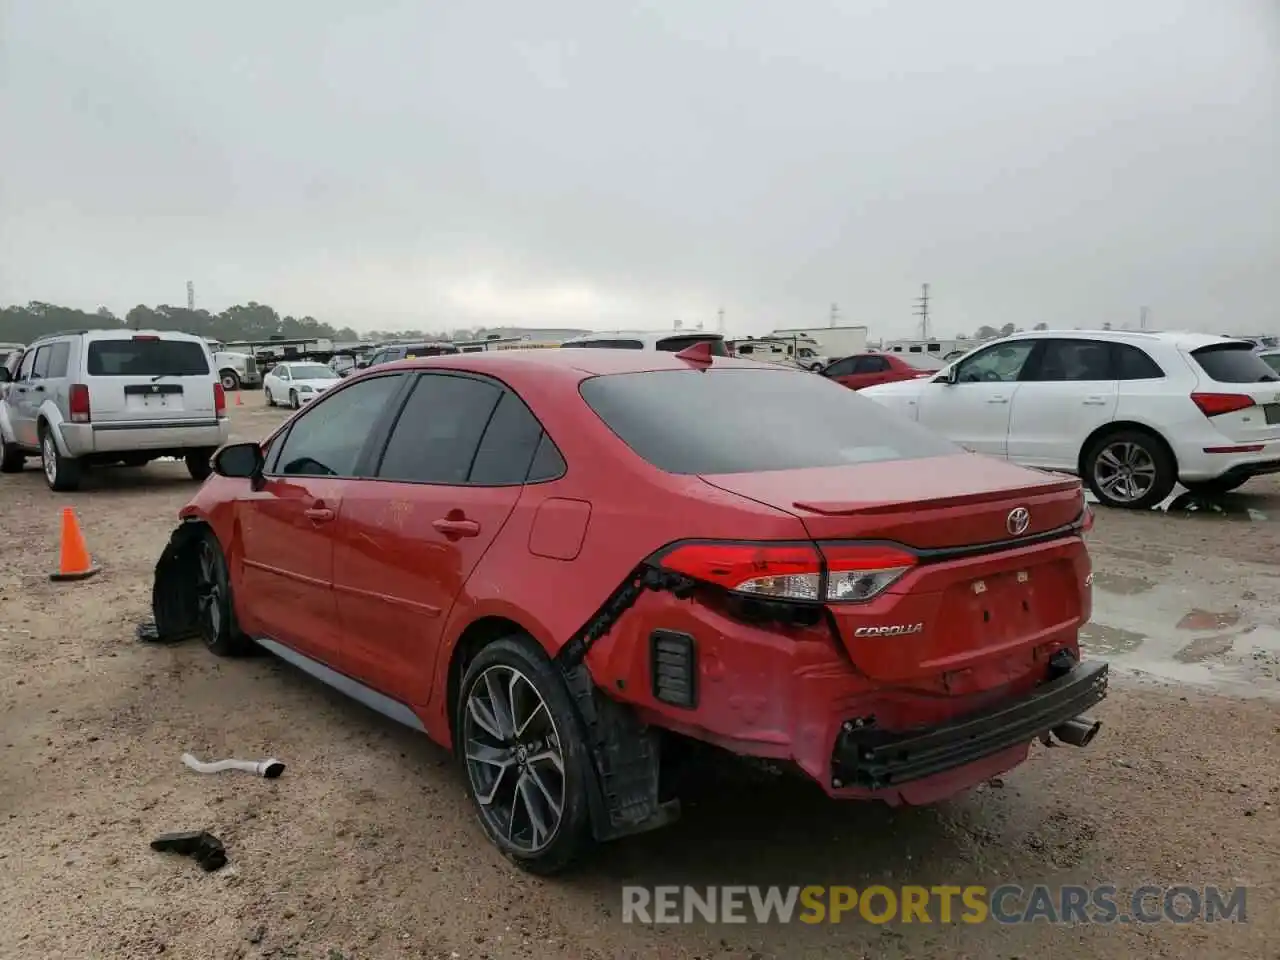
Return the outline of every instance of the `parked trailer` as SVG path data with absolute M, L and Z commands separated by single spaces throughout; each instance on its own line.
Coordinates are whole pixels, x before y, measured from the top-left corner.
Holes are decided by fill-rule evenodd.
M 775 329 L 768 337 L 783 339 L 796 339 L 815 348 L 815 354 L 832 360 L 867 351 L 868 328 L 864 326 L 833 326 L 824 327 Z

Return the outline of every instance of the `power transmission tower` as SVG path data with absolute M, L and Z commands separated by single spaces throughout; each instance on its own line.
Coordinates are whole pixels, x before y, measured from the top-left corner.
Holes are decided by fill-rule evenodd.
M 1140 309 L 1140 330 L 1146 330 L 1147 328 L 1149 313 L 1149 308 L 1143 305 Z
M 833 303 L 830 308 L 829 327 L 834 327 L 838 325 L 839 315 L 839 309 L 837 304 Z
M 929 339 L 929 283 L 922 284 L 922 293 L 920 297 L 916 298 L 916 308 L 913 314 L 921 318 L 921 337 L 924 341 Z
M 186 285 L 187 295 L 187 309 L 190 311 L 194 311 L 195 307 L 195 293 L 193 281 L 187 281 Z

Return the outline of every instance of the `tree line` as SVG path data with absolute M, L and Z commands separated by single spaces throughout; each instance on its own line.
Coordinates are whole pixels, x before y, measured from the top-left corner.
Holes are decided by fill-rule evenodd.
M 86 329 L 149 329 L 181 331 L 224 342 L 268 340 L 272 338 L 299 339 L 325 338 L 341 342 L 358 340 L 361 336 L 351 327 L 336 327 L 309 316 L 281 315 L 270 306 L 252 301 L 232 306 L 220 312 L 166 305 L 134 307 L 122 318 L 103 306 L 92 312 L 40 301 L 33 301 L 25 305 L 11 305 L 0 308 L 0 342 L 30 343 L 40 337 L 64 331 Z M 483 328 L 477 331 L 456 331 L 451 335 L 425 332 L 421 330 L 374 331 L 366 335 L 375 340 L 406 339 L 470 339 L 472 335 L 483 336 Z

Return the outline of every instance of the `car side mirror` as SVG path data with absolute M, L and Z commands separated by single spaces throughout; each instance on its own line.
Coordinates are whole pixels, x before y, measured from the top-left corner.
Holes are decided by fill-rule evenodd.
M 261 478 L 266 462 L 260 445 L 255 442 L 241 442 L 226 445 L 216 451 L 211 461 L 212 470 L 220 476 L 231 478 L 240 478 L 254 480 Z
M 8 383 L 12 382 L 12 374 L 8 367 L 0 366 L 0 384 Z
M 364 360 L 356 362 L 356 369 L 365 369 L 369 367 L 370 363 L 368 360 Z
M 933 378 L 932 382 L 941 382 L 949 385 L 953 385 L 959 382 L 959 376 L 958 365 L 952 365 L 935 377 Z

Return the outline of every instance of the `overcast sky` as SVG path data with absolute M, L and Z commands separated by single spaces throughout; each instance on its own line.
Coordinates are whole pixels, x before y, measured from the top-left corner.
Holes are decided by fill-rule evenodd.
M 195 281 L 198 305 L 214 310 L 251 299 L 357 329 L 499 324 L 713 328 L 722 305 L 730 333 L 826 323 L 834 301 L 842 322 L 869 324 L 873 335 L 909 335 L 921 282 L 931 283 L 936 334 L 947 337 L 986 324 L 1085 326 L 1136 321 L 1145 304 L 1154 326 L 1280 330 L 1280 4 L 1277 0 L 844 0 L 657 0 L 360 1 L 0 0 L 0 303 L 42 299 L 87 308 L 185 302 L 185 281 Z

